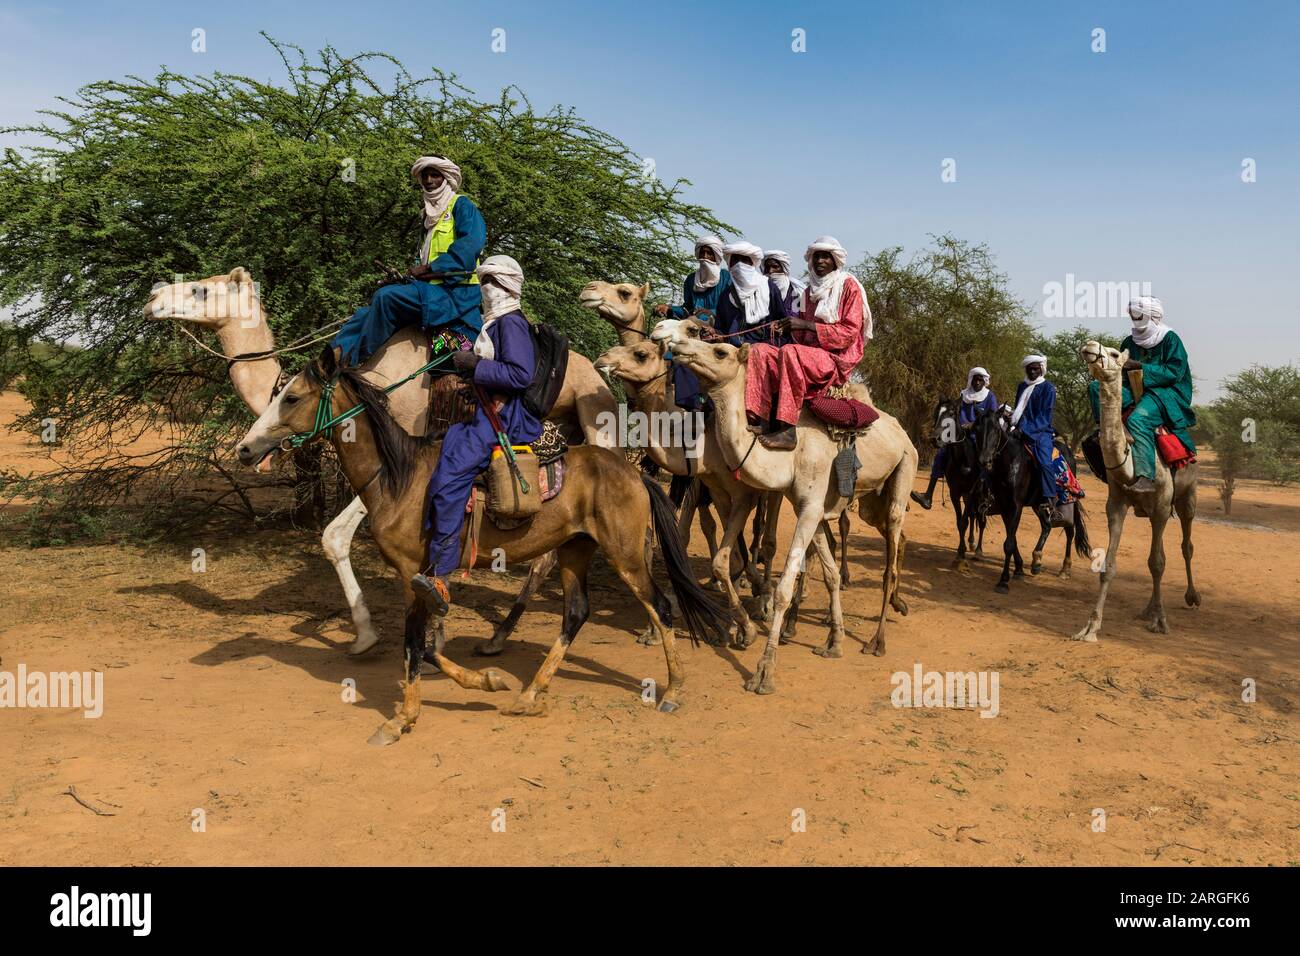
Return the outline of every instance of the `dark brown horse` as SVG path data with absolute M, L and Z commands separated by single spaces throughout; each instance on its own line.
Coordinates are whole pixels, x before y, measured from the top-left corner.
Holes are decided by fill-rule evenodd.
M 578 446 L 567 452 L 564 487 L 525 526 L 504 532 L 489 521 L 483 522 L 476 566 L 489 566 L 498 547 L 509 562 L 530 561 L 555 549 L 565 598 L 561 633 L 534 678 L 505 713 L 536 716 L 546 711 L 541 696 L 589 613 L 586 572 L 598 547 L 646 611 L 663 644 L 669 679 L 658 708 L 669 713 L 680 705 L 684 677 L 672 632 L 670 604 L 652 580 L 647 562 L 646 531 L 653 526 L 674 594 L 692 639 L 721 644 L 727 640 L 728 613 L 696 582 L 679 536 L 671 503 L 653 480 L 643 476 L 617 451 L 593 446 Z M 403 698 L 395 715 L 371 735 L 371 744 L 390 745 L 413 727 L 421 708 L 420 661 L 431 637 L 436 665 L 460 686 L 492 691 L 506 689 L 503 675 L 492 667 L 479 671 L 462 667 L 443 655 L 442 619 L 431 617 L 410 589 L 410 578 L 424 567 L 428 538 L 423 523 L 427 483 L 438 459 L 441 442 L 408 436 L 389 416 L 385 395 L 351 371 L 339 368 L 335 351 L 327 349 L 319 359 L 287 384 L 237 447 L 242 463 L 253 466 L 295 436 L 300 442 L 328 432 L 347 479 L 366 504 L 373 536 L 384 558 L 403 584 L 405 623 Z M 321 423 L 358 408 L 352 440 L 342 440 L 342 428 L 321 428 Z

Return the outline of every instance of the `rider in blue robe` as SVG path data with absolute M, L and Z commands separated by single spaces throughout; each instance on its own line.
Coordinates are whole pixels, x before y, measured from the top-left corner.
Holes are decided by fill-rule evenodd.
M 989 374 L 983 367 L 974 367 L 968 371 L 967 387 L 960 393 L 957 422 L 963 431 L 962 437 L 969 443 L 968 461 L 975 462 L 978 458 L 973 430 L 974 423 L 981 412 L 996 412 L 998 404 L 995 394 L 988 388 Z M 927 510 L 931 510 L 933 493 L 937 483 L 945 474 L 950 455 L 950 443 L 945 443 L 939 449 L 932 463 L 928 487 L 924 493 L 911 492 L 911 498 Z
M 684 318 L 701 309 L 716 313 L 720 299 L 731 285 L 731 278 L 727 269 L 722 266 L 722 242 L 717 236 L 703 236 L 695 244 L 695 255 L 698 262 L 698 269 L 686 277 L 683 284 L 683 302 L 680 306 L 657 305 L 654 311 L 658 317 Z M 702 409 L 707 402 L 707 397 L 701 393 L 698 379 L 693 372 L 681 365 L 674 363 L 672 375 L 676 405 L 691 411 Z
M 1010 424 L 1028 446 L 1038 467 L 1038 476 L 1042 497 L 1047 504 L 1048 520 L 1054 523 L 1061 519 L 1056 505 L 1063 502 L 1064 491 L 1057 483 L 1058 470 L 1053 458 L 1053 419 L 1056 391 L 1053 383 L 1045 379 L 1046 359 L 1043 355 L 1028 355 L 1022 363 L 1027 378 L 1018 384 L 1015 407 L 1010 417 Z
M 424 202 L 424 230 L 419 249 L 419 264 L 408 270 L 408 281 L 384 286 L 375 291 L 369 305 L 359 308 L 338 331 L 332 343 L 341 348 L 343 363 L 354 367 L 363 363 L 399 329 L 418 324 L 429 330 L 451 329 L 473 340 L 481 328 L 479 280 L 474 271 L 486 243 L 486 227 L 479 209 L 469 198 L 456 192 L 461 178 L 459 166 L 441 157 L 421 157 L 412 168 L 412 178 L 421 186 Z M 437 273 L 462 273 L 437 278 Z
M 475 386 L 498 406 L 500 420 L 511 444 L 528 444 L 540 438 L 543 424 L 523 405 L 522 396 L 534 376 L 536 358 L 531 329 L 518 304 L 523 278 L 519 265 L 510 256 L 492 256 L 479 267 L 486 321 L 473 350 L 458 351 L 453 359 L 461 374 L 471 377 Z M 452 425 L 444 438 L 435 470 L 430 478 L 424 530 L 430 533 L 427 570 L 412 579 L 412 586 L 436 614 L 445 614 L 450 601 L 446 578 L 460 564 L 460 538 L 473 481 L 488 466 L 499 439 L 482 406 L 471 422 Z M 536 474 L 526 478 L 536 482 Z
M 723 247 L 732 281 L 729 288 L 719 300 L 713 325 L 717 332 L 728 337 L 724 341 L 733 345 L 765 343 L 777 347 L 793 341 L 789 333 L 778 325 L 787 317 L 782 291 L 773 279 L 764 275 L 758 267 L 763 254 L 757 246 L 746 242 L 737 242 Z

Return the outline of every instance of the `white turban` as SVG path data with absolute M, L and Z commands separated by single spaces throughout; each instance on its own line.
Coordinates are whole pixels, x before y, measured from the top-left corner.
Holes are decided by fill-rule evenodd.
M 738 256 L 745 260 L 734 265 L 728 265 L 737 297 L 744 309 L 746 325 L 756 325 L 769 315 L 771 286 L 759 268 L 763 252 L 758 246 L 742 240 L 724 246 L 722 252 L 729 264 L 733 257 Z
M 774 276 L 770 276 L 784 297 L 788 295 L 793 285 L 796 295 L 801 294 L 805 285 L 791 276 L 791 264 L 789 256 L 784 250 L 764 250 L 762 258 L 762 264 L 765 270 L 768 260 L 774 261 L 781 265 L 783 271 Z
M 858 286 L 863 302 L 863 331 L 864 341 L 873 338 L 873 324 L 870 309 L 860 283 L 846 270 L 847 252 L 837 239 L 831 236 L 822 236 L 812 242 L 806 249 L 804 257 L 809 273 L 809 282 L 806 292 L 807 301 L 813 308 L 814 321 L 829 323 L 838 322 L 841 293 L 845 282 L 852 282 Z M 823 277 L 818 276 L 812 265 L 813 257 L 816 252 L 831 252 L 837 268 Z
M 450 160 L 437 156 L 423 156 L 416 160 L 411 169 L 411 177 L 422 189 L 424 201 L 424 223 L 426 230 L 431 229 L 445 213 L 460 185 L 462 176 L 460 167 Z M 432 190 L 424 189 L 419 177 L 423 170 L 432 167 L 442 174 L 444 181 L 438 188 Z
M 694 291 L 698 293 L 705 292 L 717 285 L 724 265 L 722 240 L 714 235 L 705 235 L 696 240 L 693 253 L 699 262 L 694 281 Z M 700 251 L 705 248 L 710 249 L 716 258 L 712 263 L 700 258 Z
M 516 260 L 507 255 L 494 255 L 481 262 L 476 271 L 481 283 L 484 323 L 474 346 L 475 354 L 484 359 L 494 359 L 495 351 L 487 329 L 501 316 L 521 309 L 521 295 L 524 278 L 521 267 Z
M 976 366 L 969 370 L 966 386 L 961 393 L 961 399 L 970 404 L 978 404 L 986 399 L 989 393 L 989 385 L 992 377 L 985 368 Z M 978 392 L 972 388 L 973 379 L 978 375 L 983 376 L 985 384 Z
M 1129 303 L 1128 309 L 1132 322 L 1132 336 L 1135 344 L 1144 349 L 1155 348 L 1171 330 L 1163 321 L 1164 313 L 1162 300 L 1151 296 L 1142 296 Z
M 1020 420 L 1027 406 L 1030 397 L 1034 389 L 1046 381 L 1047 358 L 1040 354 L 1028 354 L 1022 361 L 1022 368 L 1035 363 L 1041 363 L 1043 367 L 1043 374 L 1036 379 L 1031 381 L 1027 376 L 1025 380 L 1026 386 L 1021 391 L 1012 415 L 1011 424 L 1016 425 Z

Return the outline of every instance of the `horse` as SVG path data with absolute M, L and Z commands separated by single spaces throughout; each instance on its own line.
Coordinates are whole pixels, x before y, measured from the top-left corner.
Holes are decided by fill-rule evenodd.
M 392 419 L 385 394 L 352 370 L 340 367 L 338 353 L 328 346 L 318 359 L 288 382 L 236 447 L 239 462 L 252 467 L 285 444 L 304 444 L 325 434 L 332 442 L 347 480 L 364 501 L 381 555 L 403 584 L 405 615 L 403 696 L 394 715 L 371 735 L 370 744 L 388 746 L 413 728 L 421 709 L 420 665 L 429 636 L 433 638 L 433 662 L 461 687 L 492 691 L 507 689 L 503 676 L 493 668 L 477 671 L 461 667 L 444 655 L 443 618 L 431 615 L 412 589 L 410 579 L 425 566 L 429 533 L 423 530 L 427 486 L 438 459 L 441 440 L 411 437 Z M 567 451 L 564 486 L 523 526 L 506 532 L 484 520 L 475 566 L 488 566 L 496 549 L 510 562 L 528 561 L 558 550 L 564 605 L 561 633 L 534 677 L 505 714 L 544 715 L 543 694 L 589 613 L 586 572 L 598 548 L 646 611 L 662 642 L 670 680 L 657 708 L 667 713 L 679 708 L 684 678 L 671 626 L 672 607 L 652 579 L 648 565 L 647 529 L 653 528 L 672 588 L 693 642 L 726 643 L 731 617 L 696 581 L 677 531 L 674 510 L 661 488 L 612 449 L 583 444 Z M 348 415 L 354 415 L 355 430 L 332 427 Z
M 987 517 L 978 509 L 979 460 L 965 431 L 959 422 L 959 400 L 943 399 L 936 404 L 933 417 L 934 425 L 931 438 L 937 448 L 947 448 L 948 452 L 944 473 L 944 477 L 954 509 L 958 533 L 958 552 L 955 565 L 961 571 L 969 570 L 966 554 L 969 547 L 977 560 L 983 557 L 983 539 L 987 525 Z
M 996 590 L 1002 593 L 1009 592 L 1010 568 L 1014 558 L 1015 578 L 1024 578 L 1023 560 L 1018 548 L 1017 535 L 1022 509 L 1027 505 L 1033 507 L 1043 502 L 1035 461 L 1019 439 L 1013 437 L 1001 425 L 998 412 L 985 410 L 976 415 L 975 430 L 979 464 L 986 472 L 996 508 L 1004 523 L 1005 532 L 1003 569 Z M 1066 526 L 1066 549 L 1065 560 L 1059 573 L 1063 577 L 1069 576 L 1071 565 L 1071 545 L 1080 557 L 1090 557 L 1090 549 L 1082 503 L 1076 500 L 1072 522 Z M 1039 516 L 1041 532 L 1034 551 L 1037 560 L 1052 528 L 1035 507 L 1035 513 Z

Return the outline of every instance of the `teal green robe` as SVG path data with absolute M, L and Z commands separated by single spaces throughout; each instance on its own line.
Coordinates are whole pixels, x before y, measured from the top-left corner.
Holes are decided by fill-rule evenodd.
M 1142 363 L 1144 394 L 1137 407 L 1132 409 L 1127 422 L 1129 431 L 1134 437 L 1133 453 L 1137 475 L 1155 478 L 1155 457 L 1154 436 L 1155 428 L 1162 424 L 1177 435 L 1191 453 L 1196 452 L 1189 430 L 1197 424 L 1192 405 L 1192 378 L 1186 350 L 1177 334 L 1170 330 L 1158 346 L 1148 350 L 1137 346 L 1130 335 L 1122 341 L 1121 349 L 1128 349 L 1130 359 Z M 1100 421 L 1099 382 L 1089 382 L 1089 397 L 1095 420 Z M 1133 405 L 1127 375 L 1123 375 L 1122 407 L 1127 412 Z

